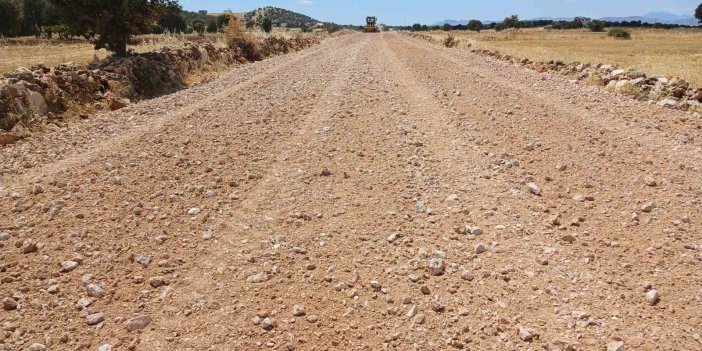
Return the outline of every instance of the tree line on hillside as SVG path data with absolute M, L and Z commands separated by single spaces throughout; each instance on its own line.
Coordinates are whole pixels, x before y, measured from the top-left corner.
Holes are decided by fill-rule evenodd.
M 585 28 L 595 31 L 603 31 L 605 27 L 631 27 L 672 29 L 675 28 L 692 28 L 692 26 L 675 24 L 650 23 L 639 21 L 628 21 L 616 22 L 596 20 L 586 21 L 577 18 L 571 21 L 539 20 L 520 20 L 516 14 L 505 18 L 502 22 L 495 22 L 484 24 L 480 21 L 475 19 L 471 20 L 466 24 L 452 25 L 447 23 L 441 26 L 436 25 L 432 26 L 423 25 L 419 23 L 414 24 L 411 26 L 405 26 L 391 27 L 396 29 L 412 31 L 448 30 L 469 30 L 479 32 L 484 29 L 492 29 L 499 31 L 511 28 L 531 28 L 544 27 L 557 30 L 570 29 L 580 29 Z M 700 4 L 695 11 L 695 16 L 702 25 L 702 4 Z

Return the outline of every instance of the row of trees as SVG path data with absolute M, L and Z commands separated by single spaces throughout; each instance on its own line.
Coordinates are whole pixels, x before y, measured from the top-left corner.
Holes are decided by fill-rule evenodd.
M 217 32 L 224 28 L 232 18 L 227 15 L 214 17 L 203 14 L 183 11 L 177 0 L 0 0 L 0 36 L 40 35 L 42 33 L 50 37 L 55 31 L 66 37 L 81 36 L 93 41 L 96 49 L 104 48 L 120 56 L 127 55 L 127 46 L 132 36 L 137 34 L 162 33 L 167 30 L 173 33 L 208 32 Z M 265 18 L 260 23 L 261 29 L 269 33 L 273 26 L 270 18 Z
M 55 26 L 59 25 L 59 16 L 57 7 L 47 0 L 0 0 L 0 35 L 4 36 L 29 35 L 39 36 L 43 29 L 48 31 L 55 30 Z
M 653 24 L 639 21 L 633 21 L 613 22 L 596 20 L 588 22 L 584 22 L 580 20 L 566 21 L 540 20 L 522 21 L 516 14 L 505 18 L 502 22 L 495 22 L 484 25 L 481 21 L 473 19 L 468 22 L 467 25 L 452 25 L 447 23 L 442 26 L 428 26 L 417 23 L 409 27 L 398 27 L 399 29 L 415 31 L 425 31 L 441 29 L 445 31 L 454 30 L 469 30 L 478 32 L 482 29 L 493 29 L 497 31 L 512 28 L 525 28 L 548 27 L 555 29 L 576 29 L 587 28 L 593 31 L 599 32 L 603 31 L 605 27 L 637 27 L 660 28 L 670 29 L 674 28 L 689 27 L 685 25 L 654 23 Z M 702 24 L 702 3 L 696 8 L 695 16 Z

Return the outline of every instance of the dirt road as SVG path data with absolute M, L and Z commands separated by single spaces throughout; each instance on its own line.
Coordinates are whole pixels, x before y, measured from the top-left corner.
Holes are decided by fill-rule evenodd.
M 314 48 L 246 66 L 208 84 L 76 124 L 67 129 L 0 150 L 1 339 L 6 350 L 99 350 L 208 350 L 488 350 L 699 350 L 702 330 L 702 131 L 699 117 L 628 100 L 552 76 L 425 43 L 396 34 L 352 35 L 331 39 Z

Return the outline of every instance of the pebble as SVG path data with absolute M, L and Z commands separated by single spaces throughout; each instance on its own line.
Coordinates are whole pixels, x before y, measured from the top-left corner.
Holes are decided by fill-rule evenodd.
M 652 212 L 655 207 L 655 206 L 654 202 L 648 202 L 641 207 L 641 211 L 648 213 Z
M 30 351 L 41 351 L 46 350 L 46 346 L 43 344 L 37 343 L 33 343 L 25 350 Z
M 293 308 L 292 312 L 293 316 L 301 316 L 305 315 L 305 307 L 297 304 L 293 306 Z
M 481 235 L 483 234 L 483 230 L 481 228 L 476 226 L 472 226 L 467 228 L 470 234 L 477 235 Z
M 472 281 L 475 277 L 473 273 L 469 271 L 464 271 L 461 276 L 462 279 L 468 281 Z
M 154 276 L 156 277 L 151 277 L 149 280 L 149 284 L 154 288 L 158 288 L 165 285 L 168 285 L 168 283 L 163 277 L 159 276 Z
M 152 321 L 150 316 L 139 316 L 131 319 L 126 322 L 126 329 L 130 332 L 140 330 L 146 328 L 151 322 Z
M 647 186 L 651 187 L 655 187 L 657 184 L 656 180 L 651 176 L 647 176 L 644 178 L 644 182 Z
M 387 241 L 391 243 L 397 240 L 399 236 L 399 234 L 397 233 L 392 233 L 387 237 Z
M 645 296 L 647 303 L 652 306 L 657 304 L 659 302 L 660 298 L 658 293 L 657 290 L 653 289 L 647 292 Z
M 475 247 L 475 249 L 474 250 L 476 254 L 480 254 L 485 252 L 488 250 L 486 245 L 483 243 L 478 243 Z
M 624 342 L 622 341 L 610 341 L 607 345 L 607 351 L 623 351 L 624 349 Z
M 86 288 L 88 296 L 97 298 L 101 298 L 105 295 L 103 291 L 98 285 L 94 284 L 90 284 L 86 286 Z
M 305 248 L 301 247 L 293 247 L 293 252 L 299 254 L 306 254 L 307 252 L 307 250 Z
M 248 282 L 259 283 L 260 283 L 264 282 L 268 280 L 268 275 L 264 272 L 260 272 L 260 273 L 249 276 L 247 279 Z
M 52 284 L 54 285 L 50 285 L 47 289 L 47 292 L 51 294 L 55 294 L 59 292 L 59 286 L 56 284 Z
M 445 264 L 443 259 L 439 258 L 434 258 L 429 261 L 429 262 L 428 266 L 430 274 L 436 276 L 444 275 L 443 274 L 445 270 Z
M 306 320 L 310 323 L 316 323 L 318 321 L 318 317 L 315 315 L 308 315 L 306 318 Z
M 95 325 L 101 323 L 103 320 L 104 322 L 104 314 L 102 313 L 96 313 L 86 316 L 86 321 L 88 325 Z
M 370 286 L 375 290 L 380 290 L 382 288 L 382 284 L 375 280 L 374 280 L 370 282 Z
M 139 263 L 140 264 L 145 267 L 149 265 L 151 261 L 151 257 L 147 255 L 139 253 L 133 253 L 131 257 L 133 262 Z
M 211 240 L 213 236 L 212 232 L 208 230 L 202 234 L 202 238 L 205 240 Z
M 275 326 L 275 322 L 271 319 L 268 316 L 261 321 L 261 325 L 264 330 L 270 330 L 274 328 Z
M 88 298 L 84 297 L 80 299 L 79 299 L 77 303 L 76 304 L 76 308 L 80 310 L 82 310 L 90 306 L 95 301 L 91 298 Z
M 44 188 L 39 184 L 34 184 L 30 192 L 32 195 L 36 195 L 40 194 L 44 192 Z
M 200 213 L 202 209 L 195 207 L 193 208 L 188 209 L 187 214 L 193 216 L 194 216 Z
M 533 183 L 528 183 L 527 186 L 531 193 L 535 195 L 540 196 L 541 194 L 541 190 L 536 184 L 532 182 Z
M 3 299 L 3 309 L 7 311 L 15 310 L 17 307 L 17 303 L 13 298 L 7 297 Z
M 418 310 L 417 306 L 412 306 L 408 311 L 406 315 L 407 315 L 407 317 L 411 318 L 415 316 L 417 314 Z
M 155 242 L 160 245 L 164 243 L 167 239 L 167 237 L 162 235 L 160 236 L 155 237 Z
M 79 263 L 75 261 L 67 260 L 68 261 L 63 261 L 61 264 L 61 271 L 64 272 L 69 272 L 73 270 L 78 267 Z
M 112 345 L 108 344 L 104 344 L 99 347 L 98 347 L 97 351 L 112 351 Z
M 531 341 L 533 338 L 533 336 L 527 328 L 519 326 L 518 333 L 520 339 L 523 341 Z

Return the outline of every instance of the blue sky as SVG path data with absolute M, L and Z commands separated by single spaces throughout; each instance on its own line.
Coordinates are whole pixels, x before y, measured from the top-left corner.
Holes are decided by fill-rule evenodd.
M 622 16 L 633 16 L 653 12 L 666 12 L 691 15 L 702 0 L 486 0 L 482 1 L 476 0 L 368 0 L 350 1 L 328 0 L 272 0 L 264 1 L 242 0 L 179 0 L 186 10 L 207 10 L 211 12 L 220 12 L 224 9 L 230 9 L 236 12 L 245 12 L 259 7 L 272 6 L 284 8 L 305 14 L 323 21 L 331 21 L 344 24 L 364 24 L 366 15 L 376 15 L 381 23 L 393 25 L 411 24 L 417 22 L 430 24 L 446 19 L 465 19 L 498 20 L 515 13 L 521 18 L 586 16 L 591 17 Z

